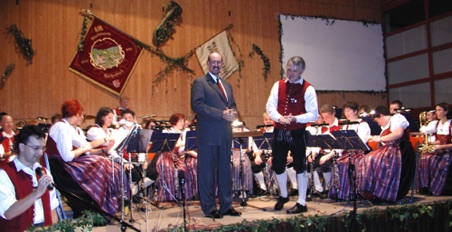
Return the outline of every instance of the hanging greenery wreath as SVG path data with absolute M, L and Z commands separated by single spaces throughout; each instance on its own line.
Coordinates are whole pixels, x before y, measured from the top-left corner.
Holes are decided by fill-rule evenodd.
M 229 24 L 226 29 L 225 29 L 228 35 L 228 39 L 230 40 L 230 43 L 234 44 L 238 51 L 239 55 L 238 59 L 237 56 L 234 51 L 235 50 L 231 49 L 234 56 L 235 57 L 236 57 L 238 65 L 239 77 L 237 87 L 240 88 L 240 81 L 243 77 L 242 75 L 243 65 L 244 67 L 243 55 L 241 51 L 240 47 L 235 40 L 231 32 L 231 28 L 232 29 L 234 25 L 233 24 Z M 231 44 L 229 44 L 231 48 L 232 48 Z
M 252 45 L 252 50 L 249 54 L 250 57 L 252 58 L 254 55 L 254 53 L 257 53 L 263 61 L 264 67 L 262 68 L 263 72 L 264 79 L 267 80 L 269 71 L 270 71 L 270 62 L 268 58 L 263 52 L 259 46 L 255 44 Z
M 172 1 L 171 0 L 167 7 L 165 13 L 165 15 L 160 24 L 159 24 L 154 32 L 153 38 L 153 42 L 156 47 L 159 47 L 169 40 L 169 39 L 174 32 L 175 32 L 175 28 L 182 13 L 182 9 L 176 2 Z
M 88 27 L 87 28 L 88 22 L 91 18 L 93 16 L 89 14 L 90 12 L 86 14 L 85 13 L 84 17 L 81 30 L 79 43 L 78 46 L 78 51 L 82 51 L 83 50 L 83 46 Z
M 12 35 L 13 36 L 15 40 L 15 44 L 16 48 L 22 55 L 27 62 L 27 66 L 28 65 L 32 63 L 32 59 L 35 53 L 35 52 L 32 47 L 32 40 L 29 38 L 24 37 L 24 36 L 21 30 L 14 24 L 7 28 L 7 33 Z

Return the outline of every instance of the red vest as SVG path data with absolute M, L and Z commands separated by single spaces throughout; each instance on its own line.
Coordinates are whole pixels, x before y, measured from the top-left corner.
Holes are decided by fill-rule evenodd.
M 23 171 L 17 172 L 14 162 L 10 162 L 2 167 L 8 175 L 15 188 L 16 198 L 18 200 L 22 199 L 31 194 L 33 190 L 31 177 Z M 34 205 L 33 205 L 24 212 L 24 213 L 10 220 L 6 220 L 0 217 L 0 227 L 2 231 L 23 231 L 29 228 L 33 224 L 34 210 Z M 44 225 L 48 226 L 52 224 L 51 212 L 50 203 L 50 198 L 49 191 L 47 190 L 41 197 L 42 202 L 44 211 L 44 218 L 45 220 Z
M 0 138 L 4 138 L 4 139 L 1 143 L 4 149 L 4 152 L 7 153 L 11 151 L 12 151 L 13 147 L 12 144 L 14 144 L 14 138 L 16 137 L 7 138 L 9 137 L 2 137 L 0 132 Z M 5 164 L 9 162 L 9 158 L 2 158 L 4 159 L 0 160 L 0 167 Z
M 302 85 L 300 84 L 293 84 L 288 81 L 280 80 L 279 83 L 278 97 L 277 110 L 283 116 L 291 114 L 294 115 L 298 115 L 306 113 L 305 104 L 305 100 L 304 98 L 306 90 L 311 84 L 304 80 Z M 276 122 L 275 129 L 291 130 L 295 130 L 299 129 L 306 128 L 306 124 L 297 123 L 293 122 L 288 125 L 283 125 Z
M 322 134 L 327 132 L 330 131 L 328 132 L 336 131 L 340 130 L 340 126 L 324 126 L 321 128 L 321 132 Z

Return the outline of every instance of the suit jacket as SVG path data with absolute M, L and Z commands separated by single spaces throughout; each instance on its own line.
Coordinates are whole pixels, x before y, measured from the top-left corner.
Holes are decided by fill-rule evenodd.
M 227 82 L 223 80 L 221 81 L 223 85 L 229 100 L 224 99 L 222 92 L 211 75 L 208 72 L 206 75 L 195 80 L 193 83 L 191 91 L 191 105 L 192 109 L 197 115 L 197 123 L 196 128 L 198 145 L 219 145 L 227 142 L 231 143 L 232 139 L 232 131 L 231 122 L 223 119 L 223 111 L 227 109 L 236 109 L 236 103 L 233 94 L 232 86 Z

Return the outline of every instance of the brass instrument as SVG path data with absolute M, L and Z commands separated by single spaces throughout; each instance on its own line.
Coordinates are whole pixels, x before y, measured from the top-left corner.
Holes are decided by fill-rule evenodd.
M 424 111 L 420 113 L 419 116 L 419 122 L 420 126 L 425 126 L 430 122 L 427 119 L 427 111 Z

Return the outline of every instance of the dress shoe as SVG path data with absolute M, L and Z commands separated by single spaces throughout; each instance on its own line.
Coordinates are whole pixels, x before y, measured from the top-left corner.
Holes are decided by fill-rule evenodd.
M 288 202 L 289 200 L 289 198 L 287 197 L 281 197 L 281 195 L 278 199 L 276 204 L 275 205 L 274 209 L 277 211 L 281 210 L 284 206 L 284 204 Z
M 295 203 L 297 204 L 293 207 L 287 210 L 287 214 L 297 214 L 307 212 L 307 206 L 304 206 L 298 203 Z
M 289 196 L 298 196 L 299 192 L 298 194 L 298 189 L 292 189 L 290 193 L 289 192 Z
M 231 216 L 241 216 L 241 212 L 236 211 L 235 209 L 231 207 L 229 210 L 222 214 L 222 216 L 228 215 Z
M 257 197 L 262 196 L 267 196 L 268 194 L 268 192 L 267 191 L 260 188 L 258 189 L 257 189 L 255 194 Z
M 210 213 L 206 215 L 205 216 L 209 218 L 216 218 L 218 219 L 223 217 L 222 213 L 221 215 L 217 210 L 215 210 Z

